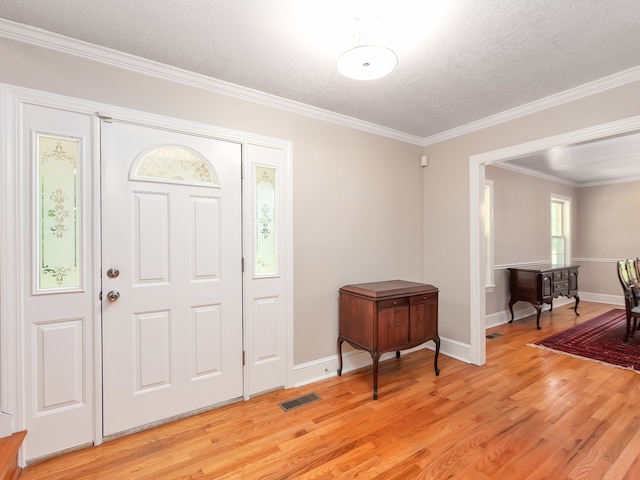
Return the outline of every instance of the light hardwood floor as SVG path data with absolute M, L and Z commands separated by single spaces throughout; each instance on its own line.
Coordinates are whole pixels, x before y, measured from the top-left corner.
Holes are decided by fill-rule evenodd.
M 609 305 L 581 302 L 577 318 L 570 306 L 556 307 L 552 313 L 543 313 L 540 331 L 536 330 L 534 316 L 490 330 L 504 335 L 487 341 L 487 363 L 480 368 L 440 355 L 440 377 L 433 376 L 433 351 L 423 350 L 381 363 L 379 401 L 372 400 L 370 367 L 297 389 L 283 390 L 60 457 L 25 468 L 20 480 L 91 479 L 311 479 L 351 478 L 376 479 L 636 479 L 640 478 L 640 376 L 636 373 L 526 346 L 534 342 L 613 308 Z M 278 403 L 314 391 L 323 399 L 286 413 L 279 408 Z

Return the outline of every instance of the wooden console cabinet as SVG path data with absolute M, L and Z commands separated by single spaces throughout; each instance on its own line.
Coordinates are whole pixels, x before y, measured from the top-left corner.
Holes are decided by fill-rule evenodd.
M 400 350 L 414 347 L 432 339 L 436 344 L 434 367 L 436 376 L 440 373 L 437 364 L 440 346 L 440 339 L 438 333 L 438 289 L 431 285 L 400 280 L 387 281 L 348 285 L 339 289 L 339 326 L 338 349 L 340 366 L 337 372 L 341 376 L 343 366 L 342 345 L 345 340 L 355 348 L 368 351 L 373 359 L 373 398 L 378 399 L 378 366 L 380 355 L 388 351 L 396 351 L 396 357 L 400 357 Z
M 580 300 L 578 294 L 578 266 L 573 265 L 567 266 L 550 266 L 542 268 L 509 268 L 510 274 L 510 295 L 509 308 L 511 315 L 510 324 L 514 321 L 513 304 L 518 301 L 525 301 L 531 303 L 537 311 L 536 325 L 539 330 L 541 309 L 544 303 L 550 304 L 552 311 L 553 305 L 553 299 L 561 295 L 575 298 L 574 312 L 578 315 L 577 308 Z

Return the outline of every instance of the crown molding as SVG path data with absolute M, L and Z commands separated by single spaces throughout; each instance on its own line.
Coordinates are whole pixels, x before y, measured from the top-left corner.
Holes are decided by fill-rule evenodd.
M 594 140 L 637 131 L 640 127 L 640 115 L 615 121 L 536 140 L 529 142 L 479 154 L 473 155 L 469 160 L 474 164 L 492 164 L 512 171 L 577 188 L 600 186 L 640 181 L 640 176 L 630 176 L 590 182 L 574 182 L 549 174 L 533 170 L 517 165 L 509 163 L 509 159 L 522 156 L 560 146 Z
M 502 112 L 428 137 L 424 138 L 424 147 L 451 139 L 529 115 L 595 94 L 640 80 L 640 66 L 638 66 L 582 85 Z
M 92 60 L 116 67 L 221 94 L 334 124 L 425 147 L 529 115 L 617 87 L 640 80 L 640 66 L 629 69 L 591 82 L 484 118 L 428 137 L 421 137 L 392 129 L 298 102 L 244 87 L 203 75 L 82 41 L 37 28 L 0 18 L 0 36 L 9 39 Z
M 224 95 L 274 108 L 350 128 L 420 146 L 424 146 L 424 138 L 384 127 L 357 119 L 241 86 L 136 56 L 61 35 L 41 29 L 0 18 L 0 37 L 33 45 L 99 62 L 116 67 Z
M 568 180 L 562 178 L 551 174 L 548 174 L 517 165 L 512 164 L 507 160 L 503 161 L 495 162 L 492 165 L 529 176 L 556 183 L 576 188 L 583 188 L 599 186 L 604 186 L 625 183 L 637 182 L 640 181 L 640 176 L 635 176 L 618 178 L 598 181 L 581 183 Z
M 564 185 L 576 188 L 582 186 L 577 183 L 553 175 L 530 169 L 517 165 L 512 164 L 507 161 L 493 162 L 491 165 L 506 169 L 521 174 Z

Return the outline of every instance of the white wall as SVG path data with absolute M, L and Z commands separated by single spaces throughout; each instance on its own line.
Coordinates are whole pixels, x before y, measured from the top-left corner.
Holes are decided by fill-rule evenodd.
M 0 62 L 9 68 L 0 68 L 0 82 L 27 87 L 278 138 L 293 141 L 294 215 L 294 311 L 295 363 L 299 364 L 334 355 L 337 332 L 337 289 L 343 284 L 392 278 L 423 281 L 440 287 L 440 335 L 462 344 L 470 343 L 469 230 L 469 156 L 640 114 L 640 103 L 629 100 L 640 98 L 640 82 L 635 82 L 498 125 L 428 146 L 424 148 L 208 91 L 35 46 L 3 39 L 0 43 Z M 429 157 L 429 166 L 423 169 L 418 164 L 422 153 Z
M 451 139 L 428 145 L 424 151 L 429 159 L 429 165 L 424 172 L 425 243 L 424 247 L 425 273 L 430 282 L 440 287 L 440 334 L 467 344 L 471 341 L 470 252 L 470 219 L 479 217 L 479 212 L 470 212 L 469 202 L 470 180 L 470 157 L 492 151 L 636 116 L 640 114 L 640 103 L 634 100 L 640 97 L 640 82 L 635 82 L 576 100 L 539 112 Z M 484 317 L 484 312 L 474 312 L 480 314 Z
M 509 295 L 509 272 L 505 269 L 509 266 L 535 262 L 550 264 L 550 248 L 551 229 L 550 214 L 550 200 L 553 193 L 571 199 L 572 247 L 571 251 L 575 252 L 578 238 L 577 217 L 578 206 L 577 189 L 566 185 L 546 180 L 489 164 L 485 169 L 485 178 L 493 180 L 494 188 L 493 218 L 494 222 L 494 265 L 504 267 L 495 271 L 495 289 L 486 295 L 486 316 L 508 310 Z M 528 306 L 524 301 L 514 305 L 514 311 Z M 580 287 L 582 283 L 582 270 L 579 274 Z
M 585 291 L 622 298 L 622 290 L 617 277 L 616 260 L 640 256 L 640 223 L 634 220 L 640 217 L 640 181 L 580 188 L 578 192 L 578 248 L 576 256 L 581 259 L 581 277 L 584 273 L 580 288 Z
M 230 129 L 293 141 L 294 289 L 294 323 L 295 365 L 335 355 L 338 330 L 337 290 L 343 284 L 398 278 L 417 281 L 423 280 L 421 147 L 219 94 L 198 88 L 23 43 L 0 39 L 0 82 L 203 123 Z

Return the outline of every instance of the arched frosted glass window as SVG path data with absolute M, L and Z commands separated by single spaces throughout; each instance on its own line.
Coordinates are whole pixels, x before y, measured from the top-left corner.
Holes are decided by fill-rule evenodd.
M 218 185 L 217 175 L 206 159 L 193 150 L 177 145 L 164 145 L 159 147 L 155 147 L 142 153 L 137 159 L 132 169 L 131 179 L 174 183 Z

